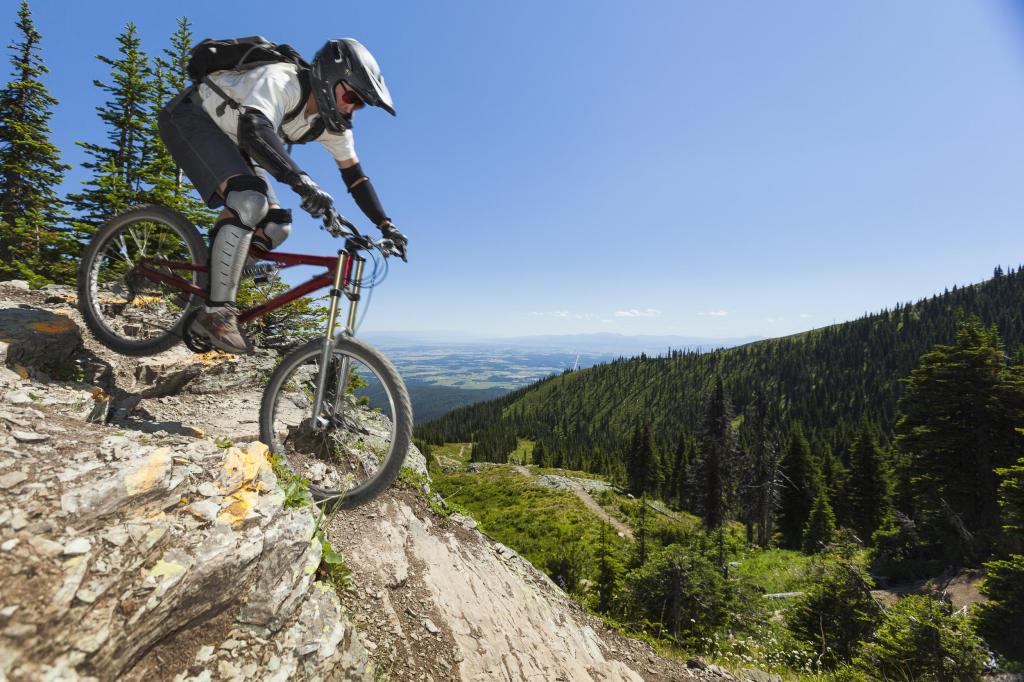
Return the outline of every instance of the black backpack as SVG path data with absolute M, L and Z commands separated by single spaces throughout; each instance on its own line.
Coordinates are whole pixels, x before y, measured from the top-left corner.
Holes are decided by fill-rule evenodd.
M 186 67 L 186 72 L 197 88 L 201 81 L 216 92 L 225 102 L 218 108 L 218 114 L 222 114 L 224 107 L 238 108 L 240 104 L 231 98 L 212 82 L 207 76 L 212 73 L 225 70 L 244 71 L 271 63 L 291 63 L 306 71 L 311 67 L 294 48 L 286 44 L 277 44 L 269 41 L 261 36 L 251 36 L 242 38 L 217 40 L 213 39 L 206 39 L 197 44 L 193 49 Z

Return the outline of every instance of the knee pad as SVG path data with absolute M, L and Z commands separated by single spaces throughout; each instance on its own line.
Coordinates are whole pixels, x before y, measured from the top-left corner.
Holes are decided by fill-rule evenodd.
M 252 232 L 264 219 L 269 211 L 268 189 L 266 182 L 257 176 L 251 175 L 234 176 L 227 181 L 225 189 L 224 206 L 235 216 L 236 224 Z
M 273 250 L 286 240 L 290 234 L 292 226 L 291 209 L 271 208 L 257 227 L 263 230 L 263 237 L 255 236 L 253 240 L 266 250 Z

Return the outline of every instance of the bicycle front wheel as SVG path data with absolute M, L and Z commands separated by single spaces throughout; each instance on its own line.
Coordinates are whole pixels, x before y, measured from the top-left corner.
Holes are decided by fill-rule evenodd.
M 331 510 L 352 508 L 370 500 L 390 485 L 397 476 L 410 446 L 412 433 L 412 410 L 406 387 L 392 364 L 377 350 L 352 338 L 338 338 L 325 370 L 324 398 L 319 415 L 311 414 L 321 369 L 322 339 L 315 339 L 301 346 L 285 358 L 272 375 L 263 396 L 260 413 L 261 440 L 296 474 L 307 481 L 313 497 Z
M 87 326 L 97 339 L 111 349 L 127 355 L 142 356 L 159 353 L 173 346 L 181 337 L 181 326 L 191 307 L 199 304 L 198 297 L 175 284 L 153 277 L 151 272 L 204 290 L 207 273 L 195 269 L 195 264 L 206 263 L 207 247 L 196 227 L 177 212 L 159 205 L 146 205 L 129 210 L 114 217 L 96 232 L 83 254 L 78 271 L 79 306 Z

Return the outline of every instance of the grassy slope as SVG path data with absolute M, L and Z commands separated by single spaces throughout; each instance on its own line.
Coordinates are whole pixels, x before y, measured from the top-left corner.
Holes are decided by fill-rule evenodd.
M 433 487 L 448 503 L 469 513 L 488 535 L 519 552 L 541 570 L 547 570 L 552 560 L 564 558 L 567 552 L 581 552 L 580 560 L 590 569 L 605 524 L 595 517 L 574 493 L 543 487 L 507 466 L 485 466 L 479 473 L 458 472 L 447 474 L 439 472 L 432 473 Z M 628 543 L 612 532 L 604 531 L 607 542 L 618 552 L 624 552 Z
M 613 552 L 623 559 L 629 554 L 631 542 L 612 533 L 573 493 L 544 487 L 505 465 L 483 465 L 477 473 L 436 471 L 432 472 L 433 486 L 452 506 L 473 516 L 488 535 L 519 552 L 538 568 L 547 572 L 550 560 L 564 557 L 576 549 L 588 575 L 593 575 L 593 556 L 600 542 L 602 531 Z M 806 585 L 806 567 L 810 558 L 795 551 L 748 549 L 735 558 L 733 577 L 753 586 L 760 592 L 785 592 L 802 590 Z M 787 648 L 784 639 L 775 637 L 784 629 L 779 621 L 765 627 L 764 641 L 722 644 L 710 658 L 730 668 L 758 667 L 782 674 L 785 679 L 811 680 L 828 678 L 798 672 L 783 664 L 779 649 Z M 688 513 L 674 513 L 675 519 L 659 514 L 648 507 L 643 516 L 649 539 L 664 544 L 700 532 L 700 519 Z M 628 524 L 636 532 L 640 529 L 641 501 L 611 491 L 606 491 L 594 496 L 606 511 Z M 469 462 L 469 444 L 450 443 L 433 450 L 449 465 L 457 461 L 464 465 Z M 666 643 L 651 641 L 664 655 L 684 660 L 691 654 Z M 581 472 L 558 470 L 559 474 L 573 476 Z M 737 537 L 743 530 L 737 526 L 730 530 Z M 738 645 L 744 653 L 734 653 Z

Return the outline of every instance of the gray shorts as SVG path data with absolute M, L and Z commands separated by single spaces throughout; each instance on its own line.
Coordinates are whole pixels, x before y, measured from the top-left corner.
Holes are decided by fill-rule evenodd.
M 218 127 L 201 106 L 198 95 L 192 88 L 188 88 L 176 97 L 158 115 L 158 126 L 161 137 L 171 156 L 191 182 L 210 208 L 217 208 L 223 205 L 223 199 L 216 189 L 231 176 L 255 174 L 267 181 L 269 199 L 272 204 L 278 204 L 268 173 L 245 157 L 228 135 Z

